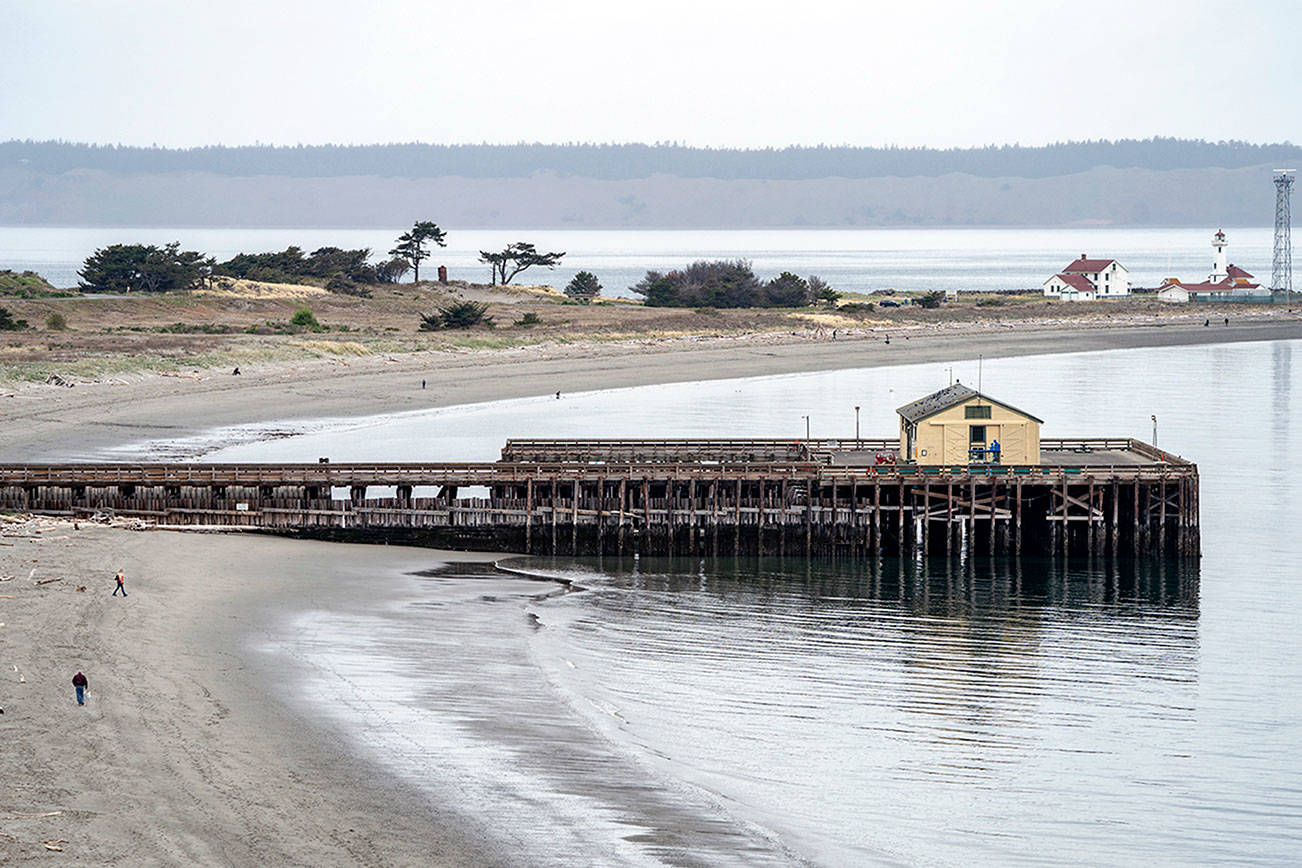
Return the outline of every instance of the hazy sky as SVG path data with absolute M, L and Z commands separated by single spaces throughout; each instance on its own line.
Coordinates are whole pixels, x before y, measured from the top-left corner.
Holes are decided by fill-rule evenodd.
M 1152 136 L 1301 142 L 1302 2 L 1147 2 L 891 0 L 887 2 L 715 2 L 700 0 L 623 4 L 614 0 L 369 2 L 245 0 L 0 0 L 0 137 L 170 145 L 269 143 L 675 141 L 698 145 L 887 144 L 942 146 Z

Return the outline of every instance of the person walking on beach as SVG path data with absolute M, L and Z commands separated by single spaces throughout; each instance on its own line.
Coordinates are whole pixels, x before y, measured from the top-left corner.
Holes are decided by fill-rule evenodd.
M 116 596 L 120 591 L 123 597 L 127 596 L 124 583 L 125 579 L 124 571 L 120 569 L 115 577 L 116 581 L 116 586 L 112 596 Z
M 85 695 L 88 689 L 88 682 L 86 676 L 80 671 L 73 676 L 72 680 L 78 705 L 84 705 Z

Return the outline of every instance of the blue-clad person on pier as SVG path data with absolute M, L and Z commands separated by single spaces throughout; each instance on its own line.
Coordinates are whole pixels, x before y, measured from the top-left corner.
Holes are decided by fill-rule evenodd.
M 991 441 L 989 449 L 992 463 L 1000 463 L 1000 459 L 1001 447 L 997 439 Z

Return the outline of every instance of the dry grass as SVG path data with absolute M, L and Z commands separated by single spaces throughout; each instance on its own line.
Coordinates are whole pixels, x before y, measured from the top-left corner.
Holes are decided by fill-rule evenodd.
M 788 314 L 789 319 L 811 323 L 819 327 L 845 329 L 859 327 L 863 322 L 847 316 L 830 313 L 800 312 Z
M 308 353 L 338 357 L 345 356 L 361 356 L 372 355 L 373 351 L 358 341 L 319 340 L 298 340 L 290 342 L 290 346 L 301 348 Z
M 848 331 L 947 328 L 973 323 L 982 328 L 1024 322 L 1052 325 L 1187 319 L 1204 317 L 1203 306 L 1170 306 L 1145 298 L 1087 304 L 1064 304 L 1033 297 L 1002 297 L 1002 305 L 978 306 L 987 295 L 972 295 L 928 311 L 913 305 L 869 310 L 714 309 L 652 308 L 620 298 L 587 305 L 573 304 L 551 287 L 493 287 L 455 282 L 446 286 L 431 282 L 371 287 L 372 298 L 333 294 L 319 288 L 238 281 L 231 289 L 186 295 L 4 300 L 14 317 L 41 324 L 53 312 L 67 316 L 67 332 L 30 330 L 5 333 L 0 342 L 0 380 L 41 380 L 53 372 L 68 377 L 104 377 L 139 371 L 214 369 L 259 361 L 335 358 L 428 351 L 458 352 L 554 345 L 669 342 L 754 335 L 769 339 L 841 329 Z M 420 318 L 441 304 L 464 299 L 487 302 L 498 327 L 449 332 L 419 332 Z M 319 333 L 290 332 L 288 321 L 302 306 L 310 306 L 325 329 Z M 541 319 L 532 327 L 515 326 L 514 322 L 529 312 Z M 1236 317 L 1250 314 L 1236 308 Z
M 323 288 L 309 285 L 273 283 L 234 278 L 219 278 L 213 289 L 193 290 L 191 296 L 233 300 L 237 299 L 254 300 L 277 300 L 300 299 L 323 296 L 330 294 Z

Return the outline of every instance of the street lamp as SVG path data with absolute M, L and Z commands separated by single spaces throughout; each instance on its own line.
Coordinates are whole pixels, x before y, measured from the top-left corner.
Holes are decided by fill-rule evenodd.
M 856 405 L 854 408 L 855 412 L 855 420 L 856 447 L 860 447 L 860 406 Z
M 804 419 L 806 426 L 806 443 L 810 440 L 810 415 L 805 415 L 801 417 Z

